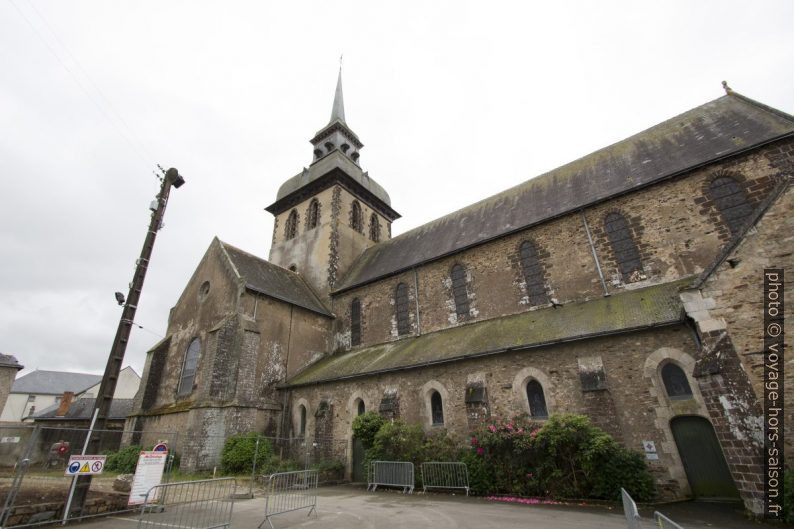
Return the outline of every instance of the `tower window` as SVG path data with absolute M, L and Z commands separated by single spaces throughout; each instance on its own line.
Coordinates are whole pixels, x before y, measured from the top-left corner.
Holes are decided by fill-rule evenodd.
M 378 217 L 376 213 L 372 213 L 370 220 L 370 224 L 369 228 L 370 232 L 370 239 L 375 242 L 379 242 L 380 238 L 380 225 Z
M 351 345 L 354 346 L 360 345 L 361 341 L 361 307 L 359 298 L 354 298 L 351 303 Z
M 395 304 L 398 336 L 401 336 L 410 333 L 410 326 L 408 309 L 409 305 L 408 292 L 408 287 L 403 283 L 399 283 L 396 288 L 395 293 Z
M 548 301 L 544 283 L 544 273 L 538 257 L 537 249 L 531 241 L 524 241 L 519 247 L 521 269 L 525 280 L 527 292 L 531 306 L 545 305 Z
M 536 380 L 530 380 L 527 384 L 526 390 L 530 413 L 530 416 L 535 419 L 544 419 L 548 418 L 548 412 L 542 385 Z
M 290 240 L 294 238 L 297 234 L 298 222 L 298 218 L 297 211 L 293 209 L 290 213 L 287 219 L 285 226 L 285 240 Z
M 350 217 L 350 227 L 357 232 L 362 233 L 363 229 L 363 220 L 361 207 L 358 201 L 353 201 L 351 208 Z
M 442 397 L 438 391 L 433 391 L 431 395 L 431 404 L 432 424 L 435 426 L 439 426 L 444 424 L 444 418 Z
M 365 412 L 365 404 L 363 400 L 359 398 L 357 406 L 357 415 L 363 415 Z
M 732 178 L 726 176 L 714 179 L 709 186 L 709 192 L 721 216 L 730 229 L 731 233 L 735 234 L 745 223 L 752 213 L 752 209 L 742 188 L 738 182 Z
M 456 313 L 459 318 L 466 318 L 469 314 L 469 307 L 468 292 L 466 282 L 466 274 L 464 268 L 459 264 L 455 264 L 451 270 L 451 276 L 454 302 L 456 307 Z
M 306 433 L 306 426 L 307 414 L 306 407 L 302 403 L 299 407 L 299 436 L 304 437 Z
M 196 373 L 200 350 L 200 339 L 194 338 L 189 345 L 185 355 L 177 393 L 179 397 L 189 395 L 192 391 Z
M 317 227 L 319 223 L 320 213 L 320 205 L 318 199 L 313 199 L 310 203 L 307 213 L 306 224 L 306 229 L 309 230 Z
M 633 238 L 627 222 L 621 214 L 614 212 L 608 215 L 605 219 L 605 229 L 615 258 L 624 281 L 631 281 L 636 272 L 642 272 L 642 264 L 638 248 Z
M 671 363 L 664 365 L 661 371 L 662 380 L 668 395 L 671 399 L 678 400 L 688 399 L 692 397 L 692 391 L 687 378 L 683 370 L 678 365 Z

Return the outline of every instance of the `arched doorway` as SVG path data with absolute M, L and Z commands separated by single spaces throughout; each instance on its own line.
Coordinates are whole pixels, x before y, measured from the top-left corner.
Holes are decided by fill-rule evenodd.
M 695 416 L 680 416 L 672 419 L 670 425 L 694 498 L 705 499 L 739 499 L 739 495 L 713 428 L 710 422 L 706 418 Z

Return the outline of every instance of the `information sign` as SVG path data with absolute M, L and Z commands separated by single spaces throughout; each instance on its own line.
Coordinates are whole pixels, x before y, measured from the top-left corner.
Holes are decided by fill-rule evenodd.
M 142 451 L 139 456 L 128 502 L 128 505 L 140 505 L 144 503 L 147 492 L 153 487 L 157 486 L 161 483 L 166 461 L 168 456 L 166 452 Z M 149 497 L 149 503 L 158 499 Z
M 66 467 L 65 476 L 92 475 L 101 474 L 103 470 L 106 458 L 104 455 L 71 455 Z

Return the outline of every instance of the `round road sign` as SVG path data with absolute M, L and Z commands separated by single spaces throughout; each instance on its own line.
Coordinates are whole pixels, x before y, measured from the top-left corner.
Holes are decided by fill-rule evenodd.
M 77 473 L 80 467 L 80 466 L 79 462 L 74 462 L 68 467 L 69 473 Z
M 94 461 L 91 467 L 92 472 L 98 472 L 102 469 L 103 465 L 104 464 L 100 461 Z

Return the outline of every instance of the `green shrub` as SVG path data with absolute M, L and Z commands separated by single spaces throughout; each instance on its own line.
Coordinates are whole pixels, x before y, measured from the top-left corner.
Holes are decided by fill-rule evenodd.
M 784 473 L 783 485 L 784 483 L 783 511 L 782 518 L 785 523 L 794 523 L 794 471 L 789 471 Z
M 494 488 L 494 482 L 493 467 L 484 457 L 477 455 L 474 451 L 470 451 L 463 456 L 461 461 L 466 464 L 468 473 L 470 492 L 476 495 L 489 495 L 497 492 Z
M 361 441 L 365 449 L 369 449 L 373 446 L 376 435 L 382 426 L 387 421 L 381 416 L 375 412 L 370 411 L 356 417 L 353 422 L 352 429 L 354 436 Z
M 257 467 L 269 460 L 272 454 L 272 447 L 269 440 L 253 432 L 236 435 L 228 438 L 224 445 L 221 456 L 221 466 L 223 473 L 230 474 L 250 473 L 252 471 L 255 455 Z M 259 439 L 259 446 L 257 451 L 257 439 Z
M 132 445 L 113 452 L 108 453 L 105 463 L 105 470 L 122 474 L 130 474 L 135 472 L 140 451 L 144 449 L 138 445 Z
M 621 486 L 637 501 L 651 501 L 655 494 L 653 479 L 646 466 L 644 456 L 638 452 L 630 451 L 616 443 L 612 448 L 596 458 L 593 462 L 591 497 L 619 501 Z
M 293 460 L 289 459 L 282 459 L 275 455 L 272 455 L 257 465 L 257 474 L 267 476 L 274 473 L 295 471 L 303 469 L 303 467 Z

